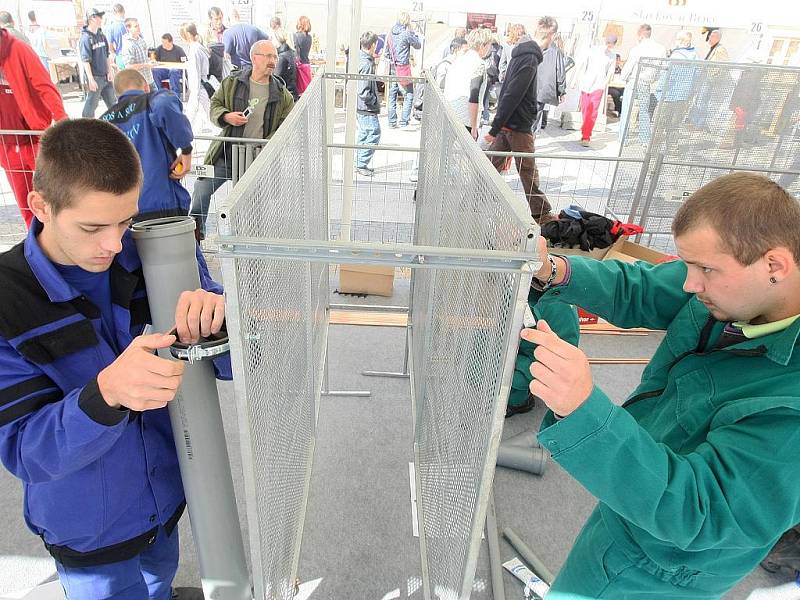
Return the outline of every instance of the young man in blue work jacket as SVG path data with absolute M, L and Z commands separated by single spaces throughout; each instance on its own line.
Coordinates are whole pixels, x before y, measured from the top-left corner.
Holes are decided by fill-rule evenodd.
M 24 517 L 29 528 L 40 537 L 56 561 L 59 577 L 68 599 L 168 599 L 178 563 L 178 535 L 175 527 L 186 505 L 167 408 L 181 382 L 183 363 L 154 356 L 154 350 L 171 346 L 176 337 L 163 333 L 141 335 L 150 315 L 140 260 L 128 229 L 136 213 L 142 177 L 136 150 L 121 131 L 100 120 L 81 119 L 60 122 L 43 135 L 29 200 L 35 217 L 26 240 L 0 256 L 0 457 L 7 468 L 24 483 Z M 181 294 L 175 312 L 177 336 L 186 343 L 220 330 L 224 317 L 222 290 L 201 267 L 202 289 Z M 218 361 L 217 376 L 230 378 L 230 362 Z
M 139 200 L 139 214 L 135 217 L 137 221 L 163 217 L 188 214 L 191 197 L 180 181 L 191 168 L 193 132 L 188 118 L 183 114 L 181 103 L 175 94 L 167 90 L 152 90 L 141 73 L 133 69 L 124 69 L 114 77 L 114 87 L 119 99 L 115 105 L 100 117 L 122 130 L 138 151 L 144 178 Z
M 547 290 L 539 302 L 574 302 L 620 326 L 666 330 L 666 336 L 643 374 L 641 384 L 623 406 L 616 406 L 594 383 L 584 352 L 560 339 L 544 320 L 521 336 L 536 345 L 530 390 L 550 407 L 537 438 L 559 464 L 599 500 L 550 591 L 548 600 L 587 598 L 662 598 L 671 600 L 719 598 L 761 562 L 782 533 L 800 521 L 800 267 L 800 203 L 771 180 L 747 172 L 722 176 L 699 189 L 679 208 L 672 228 L 680 260 L 659 265 L 548 256 L 542 239 L 539 249 L 545 265 L 535 277 Z

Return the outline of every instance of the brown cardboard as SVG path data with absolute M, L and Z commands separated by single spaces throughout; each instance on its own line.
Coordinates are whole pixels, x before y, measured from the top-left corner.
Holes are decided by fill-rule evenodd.
M 603 260 L 621 260 L 627 262 L 634 262 L 638 260 L 642 260 L 654 264 L 661 262 L 671 256 L 659 251 L 640 245 L 628 240 L 623 240 L 621 244 L 614 244 L 611 249 L 605 256 Z
M 339 266 L 339 291 L 343 293 L 360 294 L 367 294 L 391 297 L 393 293 L 394 267 L 390 266 L 383 266 L 344 264 Z

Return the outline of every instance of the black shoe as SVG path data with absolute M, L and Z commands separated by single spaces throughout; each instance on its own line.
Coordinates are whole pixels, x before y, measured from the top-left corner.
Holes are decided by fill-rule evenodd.
M 529 395 L 527 399 L 526 403 L 519 405 L 507 405 L 506 413 L 505 418 L 511 417 L 517 414 L 521 414 L 529 412 L 534 408 L 535 403 L 533 397 Z
M 205 600 L 203 592 L 201 588 L 193 587 L 178 587 L 176 588 L 172 588 L 172 594 L 171 596 L 172 600 Z

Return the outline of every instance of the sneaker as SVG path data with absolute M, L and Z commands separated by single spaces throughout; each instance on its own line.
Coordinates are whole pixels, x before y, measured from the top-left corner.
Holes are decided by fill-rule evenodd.
M 366 167 L 356 167 L 356 172 L 361 175 L 367 177 L 372 177 L 374 174 L 374 170 Z
M 399 125 L 399 127 L 404 128 L 408 127 L 409 125 L 409 123 L 408 122 L 404 123 L 402 121 Z
M 591 145 L 590 140 L 587 140 L 584 139 L 580 140 L 580 145 L 584 147 L 591 147 Z
M 395 129 L 398 128 L 398 124 L 396 123 L 390 123 L 388 124 L 389 128 Z
M 523 414 L 531 411 L 534 407 L 535 403 L 533 398 L 529 393 L 526 403 L 519 405 L 509 405 L 507 406 L 505 418 L 511 417 L 517 414 Z

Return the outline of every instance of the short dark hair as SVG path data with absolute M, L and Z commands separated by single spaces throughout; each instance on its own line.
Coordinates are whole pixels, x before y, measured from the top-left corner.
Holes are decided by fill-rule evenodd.
M 112 6 L 112 11 L 116 14 L 120 15 L 125 13 L 125 10 L 123 5 L 119 3 L 117 3 Z
M 746 172 L 738 172 L 719 177 L 703 186 L 693 194 L 680 206 L 672 223 L 673 236 L 679 237 L 698 227 L 709 226 L 717 233 L 721 241 L 723 251 L 731 255 L 742 265 L 748 266 L 756 262 L 770 249 L 781 246 L 790 249 L 796 262 L 800 265 L 800 203 L 777 183 L 763 176 Z
M 42 136 L 33 179 L 33 187 L 52 208 L 55 214 L 69 207 L 82 192 L 97 191 L 120 195 L 142 186 L 142 171 L 137 151 L 122 131 L 104 120 L 83 118 L 60 121 L 45 132 Z
M 209 19 L 213 17 L 211 16 L 218 15 L 223 15 L 222 11 L 219 7 L 213 6 L 208 9 L 207 13 Z
M 377 42 L 378 38 L 377 34 L 371 31 L 367 31 L 361 34 L 360 41 L 360 47 L 363 49 L 368 50 Z
M 169 33 L 164 33 L 161 37 L 162 40 L 167 40 L 165 41 L 173 42 L 173 36 Z
M 7 25 L 13 25 L 14 23 L 13 18 L 10 12 L 6 11 L 0 11 L 0 24 Z
M 467 44 L 467 40 L 462 37 L 456 37 L 451 41 L 450 48 L 450 53 L 453 54 Z
M 36 11 L 32 10 L 27 13 L 28 18 L 30 22 L 34 22 L 36 21 L 36 17 L 35 12 Z
M 281 28 L 282 27 L 282 23 L 281 18 L 277 16 L 273 16 L 270 20 L 270 28 L 273 29 Z

